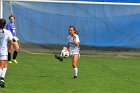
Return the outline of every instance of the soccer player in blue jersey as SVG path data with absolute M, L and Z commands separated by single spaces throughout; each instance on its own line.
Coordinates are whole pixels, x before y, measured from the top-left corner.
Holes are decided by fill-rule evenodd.
M 8 62 L 11 63 L 18 63 L 16 60 L 19 50 L 19 43 L 18 42 L 19 40 L 16 35 L 16 27 L 14 21 L 15 23 L 15 16 L 14 15 L 10 15 L 9 18 L 10 22 L 6 25 L 6 29 L 10 31 L 12 33 L 13 39 L 13 49 L 14 47 L 13 59 L 11 59 L 11 52 L 8 52 Z

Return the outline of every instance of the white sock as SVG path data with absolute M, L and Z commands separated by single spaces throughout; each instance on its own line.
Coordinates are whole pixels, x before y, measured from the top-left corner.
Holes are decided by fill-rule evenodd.
M 63 52 L 66 50 L 62 50 L 60 56 L 64 57 L 63 56 Z
M 2 74 L 2 69 L 0 69 L 0 78 Z
M 77 68 L 73 68 L 74 74 L 74 76 L 77 76 L 78 74 L 78 68 L 76 67 Z
M 4 78 L 5 78 L 6 73 L 7 69 L 8 68 L 3 68 L 1 77 Z

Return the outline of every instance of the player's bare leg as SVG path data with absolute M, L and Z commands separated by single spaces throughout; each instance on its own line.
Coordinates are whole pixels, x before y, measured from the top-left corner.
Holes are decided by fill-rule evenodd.
M 14 63 L 18 63 L 16 60 L 16 58 L 18 54 L 20 47 L 19 49 L 19 45 L 18 42 L 14 42 L 13 45 L 15 50 L 13 54 L 13 58 L 12 62 Z
M 69 52 L 67 47 L 63 47 L 63 48 L 60 55 L 55 55 L 55 58 L 61 61 L 63 61 L 64 57 L 65 59 L 64 52 L 68 52 L 68 56 L 69 54 Z
M 6 65 L 6 60 L 0 60 L 0 86 L 4 88 L 5 85 L 3 75 L 3 69 Z
M 74 78 L 77 78 L 78 74 L 78 70 L 77 66 L 79 58 L 79 55 L 77 54 L 73 56 L 72 65 L 74 74 Z
M 4 80 L 6 74 L 7 68 L 7 64 L 6 62 L 3 68 L 2 75 L 1 76 L 3 79 Z

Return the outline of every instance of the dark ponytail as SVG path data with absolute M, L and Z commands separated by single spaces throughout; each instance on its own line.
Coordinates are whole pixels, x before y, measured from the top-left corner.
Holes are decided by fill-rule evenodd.
M 6 24 L 6 20 L 4 19 L 0 19 L 0 30 L 1 28 L 4 34 L 4 30 L 3 30 Z

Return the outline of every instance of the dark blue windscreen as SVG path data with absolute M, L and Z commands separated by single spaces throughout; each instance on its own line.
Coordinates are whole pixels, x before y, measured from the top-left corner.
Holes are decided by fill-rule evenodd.
M 99 5 L 71 4 L 67 4 L 47 3 L 19 2 L 15 2 L 13 8 L 13 12 L 16 17 L 16 23 L 17 29 L 21 42 L 21 43 L 25 43 L 46 44 L 67 44 L 68 26 L 73 25 L 79 30 L 80 30 L 79 34 L 80 38 L 80 45 L 93 46 L 107 47 L 111 46 L 118 47 L 123 47 L 140 48 L 140 6 L 129 6 L 103 5 Z M 5 9 L 4 16 L 7 19 L 10 13 L 9 3 L 8 2 L 4 2 L 4 11 Z

